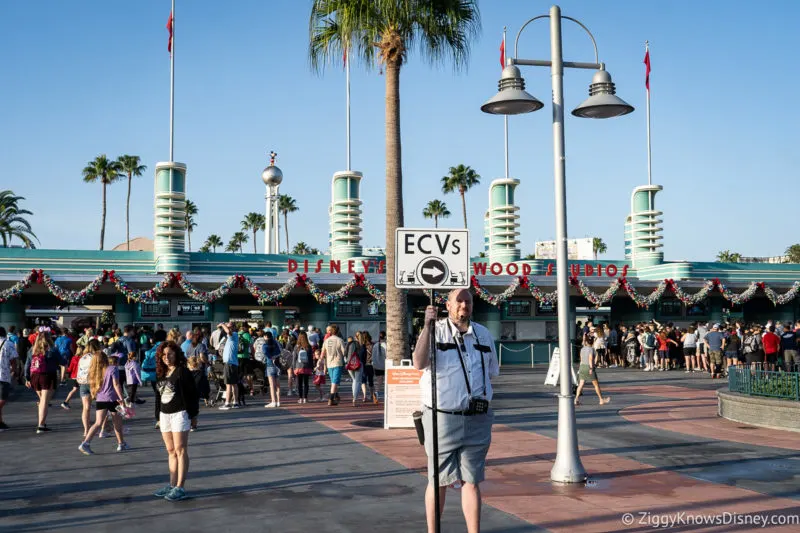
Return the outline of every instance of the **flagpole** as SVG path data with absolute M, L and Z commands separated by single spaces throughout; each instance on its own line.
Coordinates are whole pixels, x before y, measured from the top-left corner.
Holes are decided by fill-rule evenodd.
M 508 179 L 509 177 L 509 147 L 508 124 L 508 115 L 504 115 L 504 133 L 505 165 L 505 178 Z M 505 51 L 506 35 L 507 27 L 504 27 L 503 34 L 503 50 L 505 55 Z M 504 64 L 501 68 L 505 68 Z
M 174 44 L 175 24 L 175 0 L 172 0 L 172 7 L 171 16 L 172 24 L 171 43 L 170 66 L 170 135 L 169 158 L 170 163 L 174 161 L 174 68 L 175 48 Z
M 347 55 L 347 48 L 345 51 L 346 86 L 346 149 L 347 153 L 346 164 L 346 170 L 351 171 L 351 133 L 350 100 L 350 64 Z
M 646 117 L 647 139 L 647 153 L 648 175 L 648 185 L 652 185 L 652 177 L 651 154 L 651 128 L 650 105 L 650 96 L 649 81 L 646 90 L 647 93 L 646 98 Z M 645 41 L 646 49 L 646 55 L 649 54 L 649 41 Z

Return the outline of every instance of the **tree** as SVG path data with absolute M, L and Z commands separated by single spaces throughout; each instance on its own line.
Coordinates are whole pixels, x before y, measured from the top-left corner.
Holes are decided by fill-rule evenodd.
M 788 258 L 788 263 L 800 263 L 800 244 L 793 244 L 786 249 L 785 254 Z
M 289 242 L 288 221 L 288 214 L 299 210 L 294 199 L 290 196 L 281 194 L 278 199 L 278 207 L 279 211 L 284 217 L 284 223 L 287 248 L 288 251 L 290 248 Z
M 33 232 L 30 223 L 25 216 L 34 214 L 29 210 L 20 208 L 19 201 L 26 199 L 20 196 L 16 196 L 11 190 L 4 190 L 0 192 L 0 238 L 4 247 L 7 247 L 15 237 L 22 241 L 25 248 L 35 248 L 33 240 L 37 238 Z
M 226 250 L 227 251 L 239 251 L 239 253 L 243 253 L 243 244 L 247 242 L 249 238 L 248 234 L 241 231 L 235 233 L 232 237 Z M 232 250 L 227 249 L 233 245 Z
M 456 191 L 460 192 L 464 221 L 464 228 L 467 229 L 467 220 L 465 194 L 470 188 L 480 183 L 480 177 L 473 169 L 468 166 L 462 165 L 455 167 L 450 167 L 449 174 L 441 178 L 443 193 L 451 193 Z
M 220 236 L 215 234 L 209 235 L 204 244 L 204 246 L 210 248 L 216 254 L 216 248 L 224 245 L 223 241 Z
M 190 200 L 185 200 L 185 227 L 187 234 L 188 251 L 191 252 L 191 234 L 197 226 L 194 216 L 198 214 L 198 209 L 196 205 Z
M 304 241 L 299 241 L 292 250 L 291 253 L 297 255 L 311 255 L 311 249 Z
M 536 258 L 535 253 L 530 253 L 532 254 L 528 254 L 522 258 L 524 259 L 522 260 L 535 260 Z
M 720 251 L 717 255 L 716 260 L 717 262 L 730 263 L 736 263 L 740 262 L 741 258 L 741 254 L 732 252 L 728 250 L 723 250 L 725 251 Z
M 257 232 L 260 230 L 265 230 L 266 218 L 264 214 L 252 212 L 245 216 L 241 224 L 242 230 L 246 232 L 251 230 L 253 234 L 253 254 L 257 253 Z
M 451 214 L 445 203 L 437 199 L 429 201 L 427 205 L 423 210 L 423 216 L 428 219 L 434 218 L 435 228 L 438 228 L 438 218 L 448 218 Z
M 202 253 L 208 253 L 212 250 L 206 241 L 199 249 L 198 251 Z
M 603 238 L 595 237 L 593 239 L 593 249 L 594 259 L 597 260 L 598 254 L 606 253 L 607 249 L 607 246 L 602 239 Z
M 126 209 L 126 240 L 127 250 L 130 251 L 129 213 L 130 211 L 130 201 L 132 177 L 139 177 L 146 171 L 147 167 L 140 164 L 140 156 L 124 155 L 117 159 L 121 172 L 127 175 L 128 181 L 127 186 Z
M 417 46 L 424 57 L 432 63 L 441 62 L 450 56 L 457 68 L 467 65 L 471 41 L 480 31 L 479 13 L 477 0 L 313 0 L 310 17 L 310 57 L 312 68 L 320 72 L 326 63 L 338 62 L 345 50 L 349 60 L 360 59 L 368 66 L 373 65 L 376 53 L 385 75 L 386 186 L 385 229 L 387 280 L 395 279 L 395 230 L 404 223 L 400 123 L 400 72 L 411 48 Z M 398 362 L 409 352 L 406 295 L 391 282 L 386 283 L 387 336 L 389 357 Z
M 98 156 L 83 169 L 83 181 L 87 183 L 92 183 L 99 181 L 102 185 L 102 211 L 100 241 L 100 250 L 104 250 L 104 245 L 107 205 L 107 186 L 117 181 L 122 177 L 120 164 L 116 161 L 109 160 L 105 154 Z

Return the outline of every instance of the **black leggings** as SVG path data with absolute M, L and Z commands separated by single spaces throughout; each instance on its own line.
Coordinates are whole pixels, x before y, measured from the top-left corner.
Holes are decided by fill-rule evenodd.
M 127 385 L 126 385 L 128 396 L 128 401 L 133 404 L 135 400 L 138 387 L 138 384 L 129 384 Z
M 372 389 L 374 388 L 374 378 L 375 374 L 374 370 L 374 366 L 370 365 L 365 365 L 364 370 L 363 378 L 362 379 L 362 383 L 368 384 L 369 388 Z
M 310 376 L 307 374 L 294 374 L 298 381 L 298 392 L 299 398 L 303 399 L 307 399 L 309 388 L 309 380 Z

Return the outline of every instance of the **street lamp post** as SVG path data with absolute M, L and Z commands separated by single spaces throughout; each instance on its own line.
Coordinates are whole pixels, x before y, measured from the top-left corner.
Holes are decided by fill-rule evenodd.
M 499 84 L 500 91 L 481 107 L 482 111 L 493 114 L 516 114 L 532 112 L 542 108 L 543 104 L 524 90 L 525 84 L 516 65 L 547 66 L 551 67 L 553 116 L 553 135 L 556 236 L 556 264 L 559 349 L 561 359 L 558 419 L 557 456 L 551 472 L 551 480 L 558 482 L 572 483 L 585 481 L 586 473 L 579 456 L 576 425 L 572 391 L 569 310 L 569 287 L 567 258 L 567 227 L 563 90 L 563 67 L 596 70 L 589 91 L 590 97 L 571 112 L 575 116 L 589 118 L 609 118 L 624 115 L 633 111 L 633 107 L 616 96 L 614 85 L 603 63 L 599 62 L 596 43 L 591 33 L 582 23 L 570 17 L 562 16 L 559 6 L 552 6 L 549 15 L 540 15 L 529 20 L 520 28 L 515 41 L 514 57 L 508 59 Z M 551 61 L 519 59 L 517 50 L 520 34 L 530 22 L 544 18 L 550 18 Z M 571 20 L 584 29 L 591 39 L 595 49 L 595 63 L 564 62 L 562 52 L 561 19 Z

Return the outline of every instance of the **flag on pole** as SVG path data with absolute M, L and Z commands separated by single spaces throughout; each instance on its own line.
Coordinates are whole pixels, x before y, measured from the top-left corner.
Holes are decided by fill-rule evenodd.
M 172 11 L 169 16 L 168 21 L 166 25 L 166 27 L 169 33 L 168 50 L 171 54 L 172 49 L 173 29 L 173 16 Z
M 651 70 L 650 58 L 649 53 L 649 49 L 648 49 L 645 54 L 644 61 L 643 61 L 646 66 L 646 88 L 649 93 L 649 78 Z
M 501 69 L 505 67 L 505 34 L 504 32 L 504 36 L 500 46 L 500 59 Z

